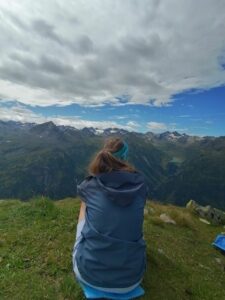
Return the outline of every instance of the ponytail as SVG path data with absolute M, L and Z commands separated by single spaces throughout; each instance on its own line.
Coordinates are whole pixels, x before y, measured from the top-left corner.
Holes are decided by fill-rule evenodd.
M 98 152 L 94 158 L 91 162 L 88 169 L 90 174 L 94 175 L 105 172 L 110 172 L 116 170 L 125 170 L 129 172 L 135 172 L 135 168 L 129 164 L 128 163 L 125 159 L 127 158 L 128 146 L 127 144 L 123 142 L 120 138 L 110 138 L 105 144 L 102 150 Z

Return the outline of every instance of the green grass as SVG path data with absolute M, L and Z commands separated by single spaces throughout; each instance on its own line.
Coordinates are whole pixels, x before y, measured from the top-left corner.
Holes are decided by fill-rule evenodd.
M 78 199 L 67 199 L 56 202 L 45 199 L 32 199 L 32 201 L 25 203 L 18 200 L 0 200 L 0 299 L 14 299 L 18 300 L 35 299 L 69 299 L 80 300 L 84 299 L 82 291 L 75 279 L 72 269 L 71 255 L 74 242 L 80 203 Z M 149 212 L 145 215 L 144 228 L 144 237 L 147 243 L 147 250 L 148 266 L 142 284 L 145 290 L 145 296 L 139 299 L 154 300 L 170 300 L 197 299 L 202 300 L 225 299 L 225 291 L 224 287 L 225 277 L 225 257 L 210 245 L 217 234 L 225 230 L 222 226 L 216 226 L 204 224 L 195 216 L 188 213 L 185 208 L 148 202 L 146 206 Z M 166 213 L 176 221 L 177 225 L 163 223 L 159 217 L 160 213 Z M 221 259 L 220 263 L 216 262 L 216 258 Z

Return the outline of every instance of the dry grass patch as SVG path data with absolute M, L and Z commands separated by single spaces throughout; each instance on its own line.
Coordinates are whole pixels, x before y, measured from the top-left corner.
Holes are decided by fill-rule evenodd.
M 169 212 L 170 217 L 174 220 L 177 224 L 178 225 L 182 227 L 186 227 L 191 229 L 195 229 L 195 224 L 194 224 L 192 215 L 188 212 L 182 211 L 174 210 Z
M 150 217 L 150 223 L 158 226 L 164 227 L 165 225 L 164 221 L 158 216 L 154 216 Z
M 164 204 L 159 202 L 149 201 L 147 205 L 146 206 L 147 208 L 151 208 L 154 210 L 154 214 L 150 216 L 149 215 L 150 221 L 151 223 L 157 225 L 162 226 L 165 224 L 162 219 L 161 221 L 160 214 L 165 214 L 175 221 L 178 226 L 184 227 L 192 229 L 196 229 L 195 228 L 194 216 L 188 211 L 183 207 L 178 207 L 171 204 Z

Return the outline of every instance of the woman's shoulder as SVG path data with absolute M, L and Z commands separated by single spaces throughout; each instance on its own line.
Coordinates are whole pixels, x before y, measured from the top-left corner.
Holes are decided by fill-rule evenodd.
M 88 176 L 84 177 L 85 178 L 81 180 L 77 185 L 77 187 L 82 188 L 87 186 L 88 184 L 94 177 L 93 175 L 86 175 Z
M 101 178 L 110 177 L 111 179 L 112 175 L 114 178 L 116 175 L 116 179 L 119 180 L 124 177 L 126 174 L 127 176 L 125 177 L 128 177 L 127 180 L 130 179 L 135 182 L 137 181 L 146 184 L 146 178 L 144 174 L 138 170 L 136 170 L 133 172 L 132 172 L 125 170 L 114 170 L 110 172 L 105 172 L 95 175 L 90 174 L 88 175 L 81 181 L 76 185 L 80 188 L 85 188 L 88 186 L 93 182 L 95 182 L 95 179 Z

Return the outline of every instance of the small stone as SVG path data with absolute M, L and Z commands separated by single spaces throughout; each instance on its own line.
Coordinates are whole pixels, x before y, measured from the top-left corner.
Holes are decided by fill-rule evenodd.
M 26 262 L 30 261 L 30 258 L 24 258 L 23 261 Z
M 148 208 L 144 208 L 144 215 L 150 214 L 149 213 L 149 212 Z
M 171 217 L 164 213 L 160 215 L 160 218 L 163 222 L 172 224 L 176 225 L 176 223 Z
M 221 270 L 224 271 L 225 271 L 225 265 L 223 261 L 219 258 L 215 258 L 215 260 L 218 264 Z
M 206 224 L 210 225 L 210 222 L 205 219 L 201 218 L 199 218 L 200 221 Z
M 158 247 L 158 251 L 160 254 L 164 254 L 164 253 L 163 249 L 159 248 Z
M 156 211 L 152 208 L 150 207 L 146 207 L 144 208 L 144 212 L 145 216 L 147 214 L 154 214 L 155 212 Z
M 197 204 L 194 200 L 190 200 L 186 205 L 186 208 L 190 210 L 190 211 L 194 211 L 196 209 L 197 205 Z
M 222 264 L 222 260 L 219 258 L 215 258 L 215 259 L 218 264 Z
M 155 209 L 151 207 L 149 209 L 150 213 L 154 214 L 155 213 Z
M 200 263 L 198 264 L 199 266 L 200 267 L 207 270 L 212 270 L 210 268 Z

